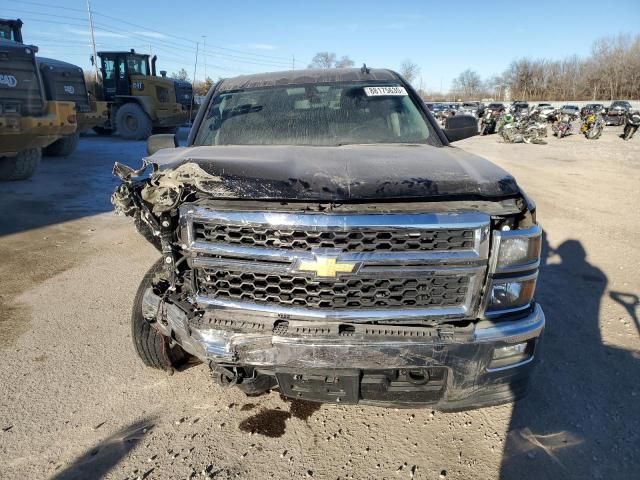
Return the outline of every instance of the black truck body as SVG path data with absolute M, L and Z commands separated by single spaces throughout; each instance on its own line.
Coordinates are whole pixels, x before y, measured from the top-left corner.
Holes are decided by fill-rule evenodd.
M 449 142 L 477 133 L 476 119 L 460 115 L 444 132 L 410 86 L 394 71 L 364 69 L 311 70 L 246 76 L 221 81 L 210 91 L 197 116 L 186 147 L 177 147 L 173 136 L 150 137 L 150 154 L 138 172 L 117 163 L 114 172 L 124 181 L 112 196 L 116 211 L 132 216 L 140 233 L 160 250 L 162 257 L 141 284 L 134 307 L 133 328 L 136 349 L 146 365 L 171 369 L 191 355 L 207 363 L 220 385 L 236 385 L 250 395 L 277 387 L 286 396 L 320 402 L 347 403 L 363 402 L 386 406 L 433 406 L 445 410 L 472 408 L 512 401 L 526 394 L 546 319 L 533 297 L 539 262 L 541 230 L 535 219 L 535 207 L 510 174 L 488 161 L 451 146 Z M 303 124 L 304 145 L 277 130 Z M 334 140 L 328 133 L 337 129 L 358 138 L 371 138 L 372 142 Z M 265 137 L 245 134 L 247 129 L 271 132 Z M 377 127 L 392 137 L 375 137 Z M 281 98 L 269 104 L 270 94 Z

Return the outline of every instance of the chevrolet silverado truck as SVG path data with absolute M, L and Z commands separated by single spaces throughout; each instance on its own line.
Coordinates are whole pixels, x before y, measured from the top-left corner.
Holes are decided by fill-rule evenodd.
M 149 137 L 148 153 L 140 170 L 116 162 L 114 173 L 123 181 L 111 197 L 116 211 L 132 217 L 139 232 L 160 251 L 160 258 L 144 277 L 134 300 L 131 329 L 136 351 L 146 366 L 169 370 L 198 359 L 208 365 L 217 384 L 241 388 L 246 394 L 258 394 L 275 388 L 288 397 L 319 402 L 366 403 L 384 406 L 430 406 L 443 410 L 467 409 L 513 401 L 526 393 L 545 324 L 543 311 L 533 298 L 540 259 L 541 229 L 536 220 L 535 206 L 508 172 L 449 143 L 478 133 L 475 117 L 455 116 L 443 131 L 409 83 L 391 70 L 362 68 L 354 69 L 308 70 L 242 76 L 217 82 L 198 112 L 186 146 L 179 146 L 173 134 Z

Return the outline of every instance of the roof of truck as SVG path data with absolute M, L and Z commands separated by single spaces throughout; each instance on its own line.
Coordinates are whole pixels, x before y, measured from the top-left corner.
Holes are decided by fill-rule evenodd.
M 60 68 L 71 69 L 76 69 L 82 71 L 81 67 L 70 63 L 54 59 L 43 57 L 38 56 L 37 59 L 38 64 L 42 64 L 56 67 Z
M 380 82 L 399 81 L 399 75 L 389 69 L 339 68 L 330 69 L 311 69 L 283 71 L 239 76 L 223 80 L 217 90 L 224 91 L 252 88 L 257 88 L 292 85 L 340 82 L 364 82 L 369 81 Z

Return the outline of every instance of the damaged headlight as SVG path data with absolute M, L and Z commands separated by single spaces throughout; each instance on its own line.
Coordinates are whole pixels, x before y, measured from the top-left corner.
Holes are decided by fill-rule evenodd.
M 528 229 L 524 230 L 500 231 L 494 233 L 494 245 L 497 250 L 495 271 L 498 272 L 520 271 L 531 268 L 537 268 L 540 259 L 542 232 L 540 226 L 536 225 Z

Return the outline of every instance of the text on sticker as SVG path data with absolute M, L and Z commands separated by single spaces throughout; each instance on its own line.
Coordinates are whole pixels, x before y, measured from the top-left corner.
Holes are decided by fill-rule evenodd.
M 377 87 L 364 87 L 365 94 L 368 96 L 408 96 L 407 92 L 405 88 L 400 86 L 381 86 Z

